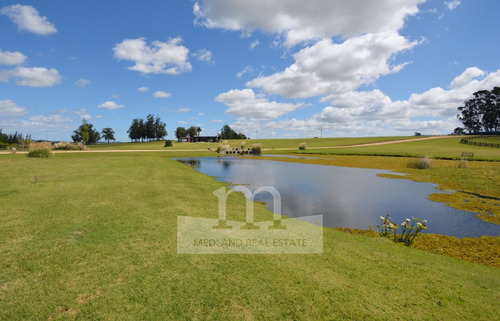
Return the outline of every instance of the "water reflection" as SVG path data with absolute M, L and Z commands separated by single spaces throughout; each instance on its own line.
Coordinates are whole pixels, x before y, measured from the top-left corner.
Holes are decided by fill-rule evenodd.
M 282 162 L 224 157 L 225 158 L 212 157 L 214 158 L 183 158 L 178 160 L 189 165 L 197 164 L 196 170 L 234 185 L 245 184 L 253 191 L 263 186 L 273 186 L 282 194 L 282 214 L 291 217 L 323 214 L 324 225 L 331 227 L 345 227 L 366 229 L 369 225 L 375 228 L 379 223 L 379 217 L 389 213 L 395 222 L 402 222 L 407 218 L 416 217 L 429 220 L 429 233 L 449 234 L 458 237 L 489 235 L 500 236 L 500 226 L 485 222 L 475 217 L 475 213 L 461 211 L 448 207 L 441 203 L 429 201 L 428 195 L 437 192 L 433 184 L 385 178 L 376 175 L 380 173 L 387 173 L 389 171 Z M 267 202 L 268 206 L 272 210 L 272 197 L 267 193 L 261 193 L 256 196 L 256 200 Z

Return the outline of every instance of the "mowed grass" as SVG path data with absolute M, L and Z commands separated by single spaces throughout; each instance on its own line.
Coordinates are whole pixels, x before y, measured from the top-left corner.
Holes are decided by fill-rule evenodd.
M 104 320 L 247 320 L 428 319 L 459 319 L 494 320 L 500 313 L 500 270 L 429 253 L 395 244 L 384 238 L 371 238 L 343 233 L 332 229 L 324 228 L 324 253 L 312 255 L 181 255 L 176 253 L 176 220 L 178 215 L 217 217 L 218 200 L 212 192 L 226 185 L 170 159 L 163 153 L 80 153 L 76 154 L 57 154 L 51 159 L 32 159 L 22 155 L 0 155 L 0 320 L 68 320 L 81 319 Z M 242 218 L 245 212 L 243 196 L 235 194 L 229 198 L 228 207 L 233 218 Z M 272 214 L 261 205 L 256 204 L 257 218 L 263 218 Z
M 435 139 L 412 141 L 391 144 L 329 149 L 314 149 L 303 151 L 298 150 L 294 151 L 285 151 L 284 153 L 319 154 L 332 155 L 362 155 L 385 156 L 393 156 L 416 157 L 428 156 L 432 158 L 458 159 L 465 158 L 473 160 L 489 160 L 500 161 L 500 148 L 481 147 L 463 144 L 460 143 L 461 138 L 452 136 L 444 136 Z M 461 153 L 474 153 L 474 157 L 463 157 Z
M 294 148 L 298 148 L 299 144 L 305 142 L 310 147 L 319 147 L 338 146 L 389 141 L 408 139 L 413 139 L 416 137 L 408 136 L 396 136 L 392 137 L 364 137 L 342 138 L 328 138 L 316 139 L 312 138 L 304 139 L 259 139 L 237 140 L 225 140 L 220 143 L 178 143 L 176 139 L 172 139 L 173 146 L 168 148 L 164 147 L 165 141 L 141 142 L 131 142 L 90 145 L 89 150 L 208 150 L 208 148 L 216 149 L 220 145 L 229 145 L 233 147 L 240 147 L 242 142 L 245 142 L 245 146 L 248 147 L 255 143 L 262 143 L 264 149 Z

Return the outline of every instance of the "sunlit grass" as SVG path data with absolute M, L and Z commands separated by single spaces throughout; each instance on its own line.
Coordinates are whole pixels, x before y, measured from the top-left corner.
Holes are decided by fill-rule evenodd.
M 370 238 L 343 233 L 329 228 L 324 228 L 324 253 L 315 255 L 177 255 L 176 250 L 176 219 L 178 215 L 217 217 L 217 198 L 211 193 L 225 184 L 167 158 L 164 153 L 78 153 L 74 154 L 57 154 L 51 159 L 35 159 L 20 155 L 0 155 L 0 320 L 53 319 L 135 320 L 140 319 L 176 320 L 183 319 L 224 320 L 261 319 L 269 320 L 286 319 L 495 319 L 500 313 L 499 300 L 500 270 L 404 247 L 381 238 Z M 234 194 L 228 203 L 235 218 L 244 216 L 245 204 L 242 195 Z M 264 218 L 271 213 L 263 206 L 256 203 L 257 214 Z

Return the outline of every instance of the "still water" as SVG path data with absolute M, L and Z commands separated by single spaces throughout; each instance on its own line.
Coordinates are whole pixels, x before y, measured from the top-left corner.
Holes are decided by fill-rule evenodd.
M 500 226 L 482 221 L 473 213 L 454 209 L 446 206 L 442 203 L 429 201 L 427 195 L 438 192 L 435 184 L 414 182 L 409 180 L 384 178 L 376 175 L 382 173 L 392 173 L 389 171 L 294 163 L 225 157 L 210 157 L 206 158 L 177 158 L 178 161 L 194 166 L 200 172 L 233 185 L 245 185 L 253 191 L 264 186 L 271 186 L 277 189 L 281 195 L 282 201 L 281 214 L 290 217 L 298 217 L 322 214 L 324 226 L 333 227 L 344 227 L 364 229 L 371 227 L 377 230 L 376 226 L 380 224 L 380 216 L 391 215 L 393 223 L 401 223 L 407 218 L 416 217 L 429 220 L 427 233 L 445 234 L 459 237 L 489 235 L 496 236 L 500 235 Z M 259 193 L 254 199 L 266 202 L 271 211 L 273 203 L 270 193 Z

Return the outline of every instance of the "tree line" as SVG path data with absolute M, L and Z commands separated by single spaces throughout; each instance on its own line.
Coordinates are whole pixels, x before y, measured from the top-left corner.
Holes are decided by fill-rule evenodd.
M 467 131 L 469 134 L 500 132 L 500 87 L 494 87 L 491 91 L 487 90 L 482 90 L 478 91 L 473 94 L 474 98 L 465 101 L 463 106 L 458 107 L 459 114 L 456 116 L 462 123 L 464 127 L 457 127 L 454 132 L 456 134 L 463 134 Z
M 199 136 L 202 129 L 196 126 L 192 126 L 188 128 L 182 127 L 178 127 L 175 131 L 175 136 L 177 139 L 189 137 L 194 137 Z M 238 133 L 232 129 L 229 125 L 226 124 L 222 127 L 219 135 L 221 139 L 247 139 L 246 135 L 242 133 Z
M 136 142 L 139 141 L 145 141 L 160 140 L 167 136 L 166 123 L 162 122 L 159 116 L 157 114 L 156 118 L 151 114 L 146 116 L 146 120 L 137 118 L 133 119 L 132 123 L 127 131 L 131 140 Z
M 115 134 L 114 130 L 108 127 L 102 129 L 100 133 L 98 130 L 94 129 L 93 124 L 89 123 L 86 119 L 83 119 L 81 125 L 77 129 L 73 131 L 73 135 L 71 137 L 74 142 L 80 142 L 88 145 L 92 144 L 96 144 L 101 138 L 107 141 L 109 145 L 110 140 L 115 140 L 114 134 Z
M 22 133 L 18 133 L 17 131 L 13 134 L 8 134 L 3 132 L 1 127 L 0 129 L 0 148 L 5 148 L 9 146 L 16 146 L 20 145 L 29 144 L 30 141 L 31 143 L 31 135 L 27 134 L 25 137 Z

